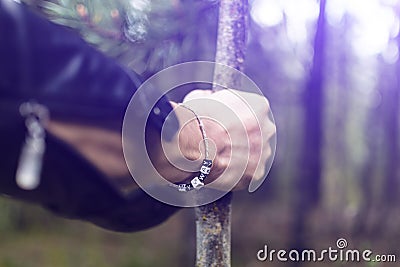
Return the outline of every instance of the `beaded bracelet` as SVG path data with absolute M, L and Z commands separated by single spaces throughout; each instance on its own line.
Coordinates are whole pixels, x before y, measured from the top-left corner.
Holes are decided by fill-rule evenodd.
M 179 192 L 186 192 L 190 191 L 194 189 L 199 189 L 203 187 L 204 185 L 204 181 L 207 177 L 210 172 L 212 165 L 212 161 L 209 157 L 209 146 L 207 137 L 204 125 L 195 111 L 186 105 L 181 104 L 179 105 L 187 109 L 193 113 L 197 121 L 202 134 L 203 139 L 205 148 L 205 158 L 202 163 L 200 170 L 197 176 L 190 181 L 190 183 L 174 184 L 171 185 L 177 188 Z

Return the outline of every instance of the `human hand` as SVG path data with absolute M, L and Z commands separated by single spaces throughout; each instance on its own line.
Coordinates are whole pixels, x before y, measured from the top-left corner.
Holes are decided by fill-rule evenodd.
M 211 186 L 216 189 L 225 190 L 232 188 L 231 184 L 237 182 L 233 190 L 239 190 L 248 187 L 252 179 L 259 180 L 266 176 L 266 165 L 273 153 L 269 143 L 276 130 L 275 125 L 268 116 L 269 112 L 269 104 L 266 98 L 256 94 L 234 90 L 225 90 L 214 92 L 210 90 L 196 90 L 189 93 L 184 100 L 184 105 L 195 111 L 203 123 L 208 139 L 210 156 L 213 160 L 213 166 L 210 173 L 205 182 L 208 183 L 214 181 Z M 175 113 L 181 126 L 178 136 L 178 149 L 176 145 L 163 143 L 168 159 L 176 168 L 194 170 L 192 166 L 197 166 L 198 171 L 205 153 L 204 141 L 197 121 L 191 111 L 173 102 Z M 183 176 L 175 175 L 176 180 Z

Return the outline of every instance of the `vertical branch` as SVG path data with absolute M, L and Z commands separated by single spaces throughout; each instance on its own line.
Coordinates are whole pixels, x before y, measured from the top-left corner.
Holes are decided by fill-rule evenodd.
M 231 256 L 231 243 L 230 239 L 231 227 L 231 192 L 229 194 L 218 200 L 213 203 L 196 208 L 196 219 L 197 251 L 196 266 L 202 267 L 217 266 L 230 266 Z M 216 57 L 215 61 L 242 71 L 244 60 L 246 36 L 246 18 L 248 6 L 247 0 L 221 0 L 220 2 Z M 240 79 L 231 71 L 226 72 L 224 69 L 216 67 L 214 74 L 214 82 L 221 84 L 229 84 L 235 86 L 239 86 Z M 217 85 L 213 85 L 213 89 L 218 91 Z
M 240 71 L 243 71 L 243 65 L 245 56 L 246 38 L 246 24 L 248 8 L 248 4 L 247 0 L 220 0 L 217 45 L 215 62 L 232 67 Z M 226 84 L 231 84 L 239 86 L 239 77 L 236 77 L 237 73 L 225 69 L 216 68 L 214 74 L 214 82 Z M 219 89 L 214 85 L 214 91 Z
M 226 267 L 230 266 L 231 258 L 231 192 L 229 194 L 218 200 L 212 203 L 202 206 L 196 208 L 196 267 Z

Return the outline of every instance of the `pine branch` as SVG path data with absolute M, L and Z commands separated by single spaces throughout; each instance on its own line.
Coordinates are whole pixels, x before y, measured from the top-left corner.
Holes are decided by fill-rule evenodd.
M 22 0 L 37 10 L 38 10 L 53 22 L 72 28 L 79 32 L 85 40 L 106 54 L 116 58 L 123 64 L 142 74 L 150 75 L 168 66 L 189 60 L 211 60 L 211 56 L 215 48 L 214 35 L 215 22 L 217 15 L 217 0 L 133 0 L 129 1 L 121 0 Z

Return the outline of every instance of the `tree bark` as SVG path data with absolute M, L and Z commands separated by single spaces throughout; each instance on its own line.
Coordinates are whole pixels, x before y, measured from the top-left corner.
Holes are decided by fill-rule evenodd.
M 197 238 L 196 245 L 197 249 L 196 256 L 196 266 L 201 267 L 206 267 L 210 266 L 215 267 L 224 266 L 231 266 L 231 198 L 232 194 L 231 193 L 218 200 L 212 203 L 196 208 L 196 232 Z
M 196 266 L 200 267 L 223 266 L 227 267 L 231 265 L 231 244 L 230 240 L 231 226 L 231 192 L 227 195 L 213 203 L 202 206 L 196 208 L 197 253 Z M 242 71 L 243 69 L 246 38 L 246 19 L 248 4 L 248 0 L 220 0 L 216 57 L 215 62 L 229 66 Z M 230 72 L 226 72 L 222 69 L 216 68 L 214 74 L 214 83 L 239 85 L 239 78 Z M 212 89 L 217 90 L 221 89 L 214 85 Z

